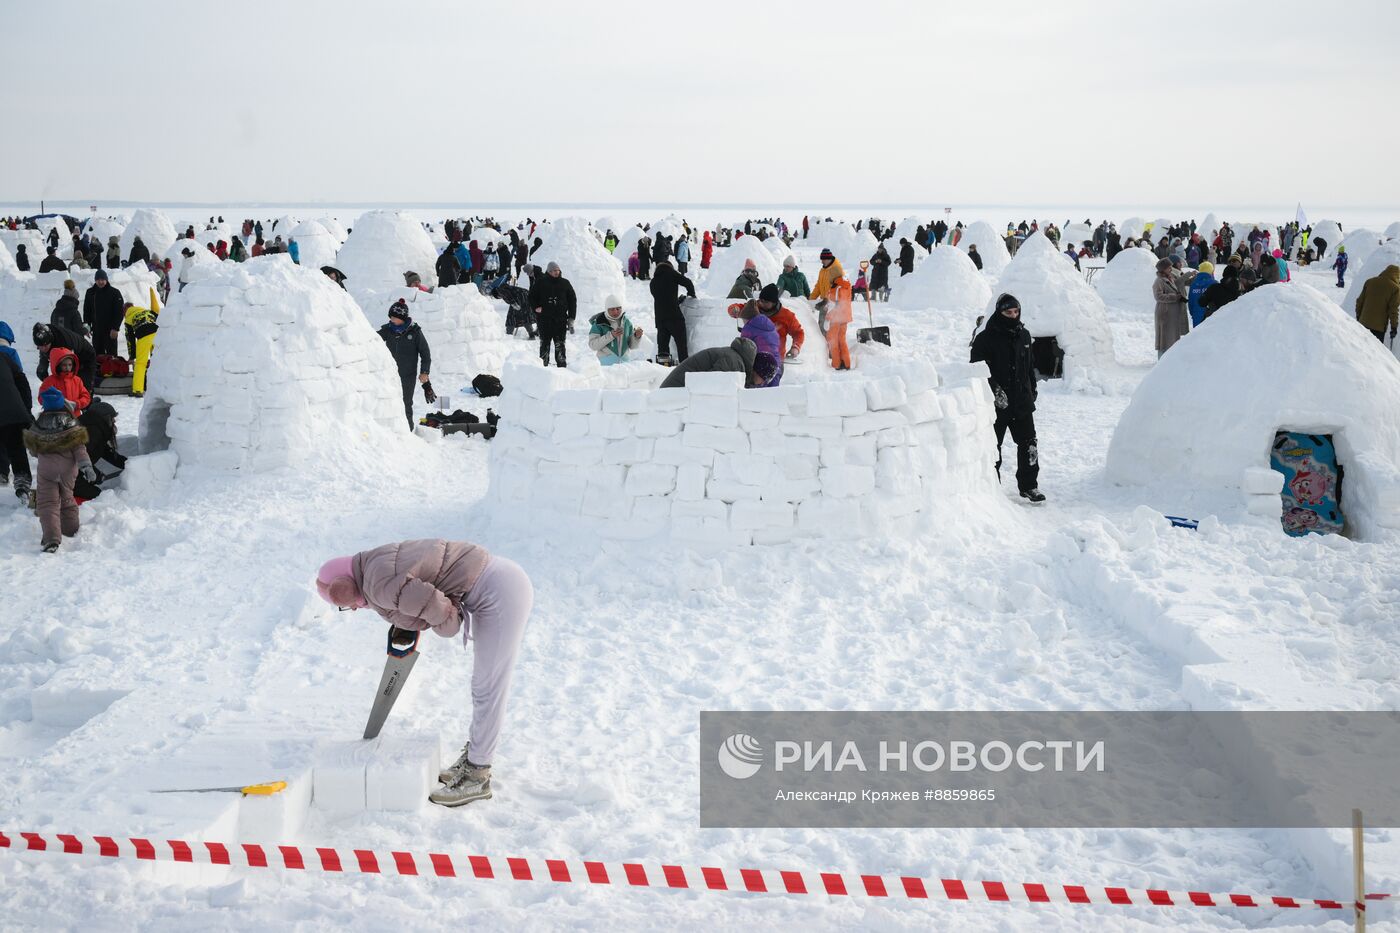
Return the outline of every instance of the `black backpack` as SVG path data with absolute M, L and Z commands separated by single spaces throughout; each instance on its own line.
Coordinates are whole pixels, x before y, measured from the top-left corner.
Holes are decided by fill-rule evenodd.
M 501 396 L 503 389 L 502 383 L 498 377 L 488 374 L 478 374 L 472 381 L 472 386 L 481 397 Z

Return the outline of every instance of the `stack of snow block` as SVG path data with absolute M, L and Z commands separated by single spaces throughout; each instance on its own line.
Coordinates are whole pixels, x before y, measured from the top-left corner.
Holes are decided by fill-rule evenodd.
M 1277 520 L 1281 517 L 1283 511 L 1281 494 L 1285 476 L 1277 471 L 1264 467 L 1249 467 L 1242 472 L 1241 489 L 1243 493 L 1247 512 L 1252 515 L 1270 517 Z
M 163 311 L 140 424 L 141 451 L 174 450 L 181 473 L 188 468 L 258 472 L 303 463 L 403 433 L 404 416 L 400 383 L 391 355 L 351 298 L 318 270 L 295 266 L 285 254 L 195 268 L 196 278 Z
M 421 327 L 431 349 L 433 382 L 439 394 L 456 392 L 480 372 L 498 375 L 512 346 L 504 331 L 504 318 L 474 285 L 458 285 L 436 289 L 430 293 L 408 288 L 390 289 L 382 297 L 384 308 L 364 308 L 373 328 L 387 322 L 387 307 L 399 298 L 405 299 L 413 320 Z
M 437 736 L 415 736 L 393 737 L 381 736 L 373 740 L 327 743 L 317 749 L 313 773 L 312 801 L 315 809 L 337 813 L 389 810 L 396 811 L 415 811 L 426 805 L 428 794 L 436 787 L 440 761 L 439 740 Z
M 947 368 L 964 378 L 942 382 L 932 364 L 907 362 L 878 374 L 762 389 L 745 389 L 738 373 L 690 374 L 685 387 L 669 389 L 604 388 L 588 384 L 574 373 L 508 361 L 499 411 L 502 421 L 492 447 L 490 497 L 513 511 L 533 508 L 550 517 L 574 517 L 595 525 L 601 536 L 642 539 L 663 533 L 684 542 L 715 546 L 780 543 L 794 538 L 870 534 L 947 500 L 994 488 L 993 404 L 983 364 Z

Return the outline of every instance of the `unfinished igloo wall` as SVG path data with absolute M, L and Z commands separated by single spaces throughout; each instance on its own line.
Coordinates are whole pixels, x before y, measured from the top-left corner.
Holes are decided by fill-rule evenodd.
M 55 305 L 63 293 L 63 284 L 66 279 L 73 279 L 78 291 L 80 306 L 88 288 L 94 284 L 96 270 L 74 270 L 70 272 L 26 273 L 0 271 L 0 319 L 10 324 L 16 336 L 16 348 L 26 361 L 26 371 L 32 374 L 37 366 L 37 352 L 32 341 L 32 328 L 35 323 L 49 323 Z M 157 285 L 159 280 L 156 274 L 142 266 L 108 271 L 109 283 L 122 292 L 124 300 L 143 306 L 149 303 L 149 289 Z M 119 347 L 125 355 L 124 342 L 119 341 Z
M 1123 485 L 1177 484 L 1183 481 L 1201 489 L 1242 489 L 1249 494 L 1262 494 L 1253 477 L 1268 469 L 1275 431 L 1332 434 L 1345 475 L 1341 506 L 1360 537 L 1375 537 L 1382 528 L 1400 528 L 1400 367 L 1400 363 L 1378 340 L 1318 291 L 1301 282 L 1260 287 L 1236 300 L 1179 341 L 1142 380 L 1114 431 L 1105 464 L 1108 478 Z M 1272 487 L 1276 515 L 1281 513 L 1277 484 Z
M 501 426 L 492 446 L 489 498 L 512 515 L 583 521 L 605 537 L 640 539 L 660 535 L 709 547 L 777 543 L 800 537 L 846 537 L 884 532 L 897 520 L 939 515 L 999 496 L 994 470 L 993 405 L 984 365 L 906 362 L 876 375 L 856 373 L 794 386 L 744 390 L 738 373 L 690 374 L 685 387 L 670 389 L 614 389 L 569 371 L 509 362 L 502 377 Z
M 168 448 L 178 456 L 179 469 L 254 472 L 345 456 L 360 445 L 367 451 L 382 450 L 382 440 L 405 433 L 401 388 L 392 358 L 353 300 L 319 271 L 295 266 L 285 254 L 197 268 L 196 278 L 162 312 L 154 359 L 141 416 L 141 442 L 143 453 Z
M 458 394 L 478 373 L 499 374 L 507 356 L 517 345 L 505 337 L 503 317 L 474 285 L 458 285 L 435 289 L 430 294 L 417 289 L 402 288 L 385 294 L 388 303 L 401 296 L 408 304 L 411 317 L 422 328 L 432 354 L 432 375 L 434 386 L 439 395 Z M 383 315 L 369 321 L 375 330 L 387 322 L 387 307 Z

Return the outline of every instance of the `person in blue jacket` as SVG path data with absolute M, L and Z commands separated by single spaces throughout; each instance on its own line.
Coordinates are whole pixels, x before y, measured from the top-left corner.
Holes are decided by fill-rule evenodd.
M 1193 329 L 1199 326 L 1207 316 L 1207 312 L 1201 303 L 1201 298 L 1210 287 L 1217 283 L 1213 275 L 1214 265 L 1206 260 L 1199 264 L 1197 273 L 1190 282 L 1188 289 L 1188 306 Z
M 459 264 L 459 282 L 470 282 L 473 266 L 468 246 L 463 241 L 458 241 L 453 252 Z
M 688 269 L 688 263 L 691 257 L 691 250 L 688 241 L 685 237 L 680 237 L 677 241 L 674 252 L 678 270 L 683 275 L 687 273 Z
M 299 245 L 294 238 L 289 237 L 288 244 L 288 253 L 294 264 L 299 264 L 299 258 L 300 254 Z
M 1345 287 L 1344 277 L 1349 263 L 1349 259 L 1344 246 L 1338 246 L 1337 252 L 1332 267 L 1337 273 L 1337 278 L 1336 287 L 1341 288 Z

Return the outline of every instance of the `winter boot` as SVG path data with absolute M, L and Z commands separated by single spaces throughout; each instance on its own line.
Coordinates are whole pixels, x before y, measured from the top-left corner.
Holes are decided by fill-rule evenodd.
M 1036 504 L 1043 503 L 1046 499 L 1045 495 L 1036 488 L 1026 490 L 1021 490 L 1020 495 L 1031 502 Z
M 478 766 L 466 761 L 464 752 L 463 758 L 464 766 L 451 783 L 445 784 L 430 794 L 429 799 L 432 803 L 448 807 L 458 807 L 480 800 L 488 799 L 492 796 L 491 785 L 491 766 Z
M 59 543 L 55 542 L 50 542 L 42 546 L 42 551 L 45 553 L 55 553 L 59 548 Z
M 466 744 L 454 763 L 440 770 L 438 777 L 439 782 L 445 784 L 451 784 L 469 765 L 470 742 Z

